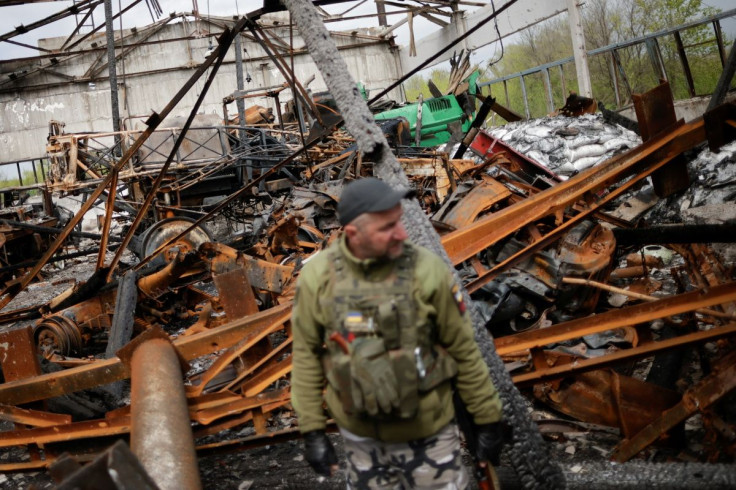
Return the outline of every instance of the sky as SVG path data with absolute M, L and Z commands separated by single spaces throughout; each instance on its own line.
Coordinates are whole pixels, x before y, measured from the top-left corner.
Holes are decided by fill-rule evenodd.
M 24 5 L 0 7 L 0 35 L 12 31 L 20 24 L 27 25 L 47 17 L 72 5 L 73 1 L 56 1 L 52 2 L 29 3 Z M 201 15 L 228 16 L 246 13 L 262 7 L 262 0 L 197 0 Z M 72 32 L 76 25 L 74 17 L 69 17 L 12 39 L 35 46 L 37 39 L 67 35 Z M 147 25 L 159 19 L 153 19 L 145 3 L 141 3 L 123 15 L 123 28 Z M 37 51 L 1 42 L 0 47 L 0 61 L 21 57 L 36 56 Z M 376 26 L 378 21 L 374 18 L 363 19 L 327 24 L 330 30 L 345 30 L 359 26 Z M 172 12 L 192 11 L 192 3 L 172 0 L 159 0 L 164 16 Z M 422 18 L 416 18 L 415 23 L 415 34 L 418 39 L 440 27 Z M 375 13 L 375 5 L 373 1 L 368 1 L 349 12 L 347 16 Z M 322 7 L 331 14 L 341 13 L 361 2 L 354 1 Z M 734 0 L 704 0 L 703 4 L 725 10 L 735 8 Z M 496 54 L 496 46 L 491 46 L 474 55 L 471 61 L 480 63 L 487 58 L 492 59 Z M 406 24 L 394 32 L 397 44 L 404 45 L 408 43 L 409 33 Z M 736 17 L 722 21 L 723 28 L 732 38 L 736 36 Z M 129 5 L 133 0 L 112 0 L 114 13 Z M 95 11 L 95 26 L 104 23 L 104 10 L 100 5 Z M 397 15 L 388 17 L 390 25 L 401 19 L 404 15 Z M 115 29 L 120 28 L 119 20 L 115 20 Z M 388 5 L 387 10 L 396 10 Z M 501 5 L 505 0 L 497 0 Z

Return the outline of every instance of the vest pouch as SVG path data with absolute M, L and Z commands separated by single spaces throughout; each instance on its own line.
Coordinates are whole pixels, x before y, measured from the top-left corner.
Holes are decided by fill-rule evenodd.
M 398 408 L 400 403 L 397 378 L 394 372 L 393 365 L 382 338 L 378 337 L 359 337 L 352 342 L 351 376 L 352 382 L 352 400 L 356 413 L 363 413 L 373 417 L 388 415 Z
M 398 384 L 399 407 L 396 412 L 397 416 L 404 419 L 413 418 L 417 414 L 419 402 L 419 397 L 417 389 L 417 369 L 411 352 L 404 349 L 397 349 L 389 352 Z
M 353 403 L 352 392 L 351 363 L 351 355 L 341 353 L 327 356 L 324 369 L 328 383 L 335 391 L 338 395 L 344 411 L 348 414 L 352 414 L 356 411 Z
M 435 346 L 431 349 L 420 349 L 415 355 L 419 372 L 418 388 L 420 393 L 424 393 L 433 389 L 443 382 L 452 378 L 457 375 L 457 364 L 447 352 L 440 346 Z

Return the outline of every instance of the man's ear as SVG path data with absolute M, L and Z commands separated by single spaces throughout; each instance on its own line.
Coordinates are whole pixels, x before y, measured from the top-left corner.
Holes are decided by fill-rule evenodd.
M 344 231 L 347 238 L 350 239 L 354 238 L 358 232 L 358 230 L 356 226 L 352 224 L 348 224 L 344 226 Z

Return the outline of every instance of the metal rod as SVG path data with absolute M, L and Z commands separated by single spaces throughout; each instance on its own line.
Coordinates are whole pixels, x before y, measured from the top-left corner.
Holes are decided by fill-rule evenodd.
M 107 46 L 108 70 L 111 102 L 111 111 L 113 127 L 112 130 L 116 132 L 120 130 L 120 122 L 117 78 L 115 54 L 112 0 L 105 0 L 104 3 Z M 115 146 L 118 147 L 120 142 L 120 135 L 115 135 Z M 120 155 L 118 148 L 115 155 Z
M 102 234 L 97 261 L 96 268 L 100 270 L 104 265 L 112 218 L 117 190 L 118 178 L 118 170 L 112 170 L 113 176 L 111 181 L 107 199 L 105 220 L 103 225 Z
M 244 91 L 243 64 L 243 56 L 242 37 L 239 32 L 235 37 L 235 53 L 236 65 L 235 69 L 236 75 L 236 82 L 238 91 Z M 239 122 L 238 126 L 240 127 L 239 134 L 239 138 L 241 149 L 244 148 L 246 135 L 245 130 L 245 103 L 243 99 L 239 97 L 236 100 Z M 229 123 L 226 119 L 225 124 Z
M 521 88 L 522 92 L 522 96 L 524 104 L 525 111 L 525 115 L 527 119 L 530 119 L 530 112 L 527 95 L 526 85 L 523 76 L 521 76 L 520 79 Z

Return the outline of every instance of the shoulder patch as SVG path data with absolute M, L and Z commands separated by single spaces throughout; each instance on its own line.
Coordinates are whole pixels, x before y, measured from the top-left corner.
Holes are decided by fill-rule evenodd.
M 465 314 L 466 310 L 466 306 L 464 302 L 463 296 L 458 284 L 454 283 L 452 287 L 451 292 L 454 300 L 458 309 L 461 314 Z

